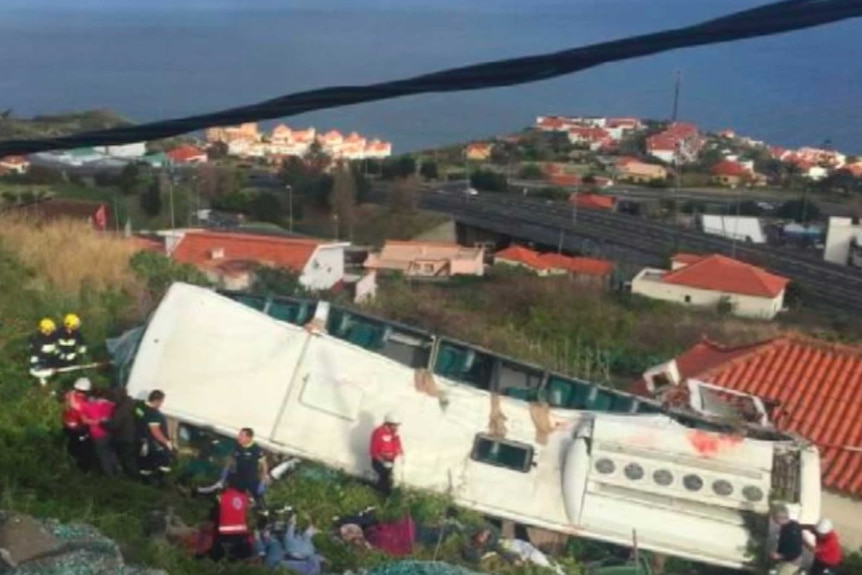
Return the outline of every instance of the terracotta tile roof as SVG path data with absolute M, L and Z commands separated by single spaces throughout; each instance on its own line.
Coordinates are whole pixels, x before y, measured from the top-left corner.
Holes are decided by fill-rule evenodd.
M 549 182 L 556 186 L 565 187 L 578 186 L 582 181 L 580 176 L 572 174 L 565 174 L 553 173 L 549 178 Z
M 736 162 L 728 160 L 724 160 L 719 162 L 711 168 L 711 174 L 718 176 L 743 177 L 752 175 L 749 169 L 744 166 Z
M 661 278 L 661 282 L 723 292 L 764 297 L 775 297 L 785 288 L 790 280 L 770 273 L 760 268 L 718 254 L 714 254 L 677 270 L 665 273 Z
M 40 220 L 49 221 L 64 218 L 79 220 L 85 220 L 93 222 L 100 210 L 104 210 L 107 217 L 107 204 L 100 202 L 60 198 L 50 198 L 29 204 L 10 206 L 3 211 L 18 213 Z
M 206 153 L 202 150 L 194 146 L 188 145 L 182 145 L 167 152 L 166 155 L 172 160 L 178 162 L 185 162 L 202 157 L 206 159 Z
M 611 135 L 607 131 L 601 128 L 593 127 L 577 126 L 568 129 L 569 135 L 575 135 L 585 140 L 593 142 L 607 138 Z
M 779 403 L 774 423 L 778 428 L 798 434 L 816 443 L 821 450 L 823 486 L 862 497 L 862 383 L 862 348 L 836 345 L 798 336 L 788 336 L 753 345 L 738 347 L 724 347 L 705 339 L 676 359 L 683 377 L 692 377 L 723 387 L 759 396 Z
M 858 178 L 862 178 L 862 162 L 858 162 L 853 164 L 848 164 L 842 168 L 853 176 Z
M 573 194 L 569 201 L 576 204 L 580 208 L 595 209 L 612 210 L 615 205 L 615 198 L 612 196 L 606 196 L 595 194 Z
M 554 253 L 547 253 L 540 256 L 540 261 L 550 268 L 565 270 L 574 274 L 595 276 L 602 277 L 609 275 L 613 267 L 613 263 L 603 260 L 585 257 L 572 257 Z
M 3 164 L 11 166 L 20 166 L 25 165 L 29 163 L 27 159 L 23 156 L 18 155 L 16 156 L 12 156 L 0 157 L 0 164 Z
M 196 231 L 186 233 L 172 251 L 171 257 L 177 261 L 190 264 L 200 268 L 220 271 L 229 274 L 237 271 L 237 269 L 247 270 L 248 266 L 236 262 L 253 262 L 257 264 L 285 268 L 301 272 L 321 242 L 314 240 L 243 234 Z
M 584 257 L 573 257 L 555 253 L 540 254 L 531 249 L 520 246 L 513 245 L 495 254 L 495 260 L 501 260 L 523 264 L 537 271 L 542 271 L 552 269 L 561 270 L 580 275 L 587 275 L 603 277 L 611 273 L 613 267 L 613 263 L 603 260 Z
M 549 267 L 542 260 L 539 254 L 531 249 L 516 245 L 512 245 L 507 248 L 498 252 L 494 256 L 495 261 L 502 260 L 519 263 L 530 267 L 536 270 L 544 270 Z

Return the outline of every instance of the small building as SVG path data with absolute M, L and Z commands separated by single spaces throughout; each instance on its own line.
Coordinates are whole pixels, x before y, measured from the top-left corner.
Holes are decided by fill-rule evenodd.
M 243 290 L 253 286 L 255 268 L 261 266 L 286 269 L 299 274 L 299 283 L 310 290 L 324 290 L 332 288 L 344 280 L 344 250 L 348 243 L 326 243 L 316 240 L 290 238 L 275 236 L 190 230 L 177 232 L 174 237 L 167 238 L 168 254 L 173 260 L 195 266 L 207 275 L 210 279 L 226 289 Z
M 814 443 L 820 451 L 822 480 L 821 516 L 831 518 L 845 548 L 856 549 L 862 546 L 862 460 L 862 347 L 839 345 L 801 336 L 791 335 L 747 345 L 727 346 L 705 339 L 672 360 L 648 370 L 644 378 L 633 385 L 632 391 L 639 395 L 653 396 L 664 389 L 694 379 L 728 390 L 758 397 L 770 413 L 771 422 L 778 430 L 797 434 Z
M 836 217 L 829 217 L 823 257 L 825 261 L 855 267 L 862 267 L 862 224 L 858 218 Z
M 726 304 L 729 312 L 741 317 L 771 319 L 783 309 L 783 302 L 788 279 L 772 274 L 761 268 L 717 254 L 695 257 L 690 254 L 679 254 L 685 257 L 673 258 L 673 270 L 664 270 L 645 268 L 632 280 L 632 293 L 655 299 L 696 307 L 717 309 Z
M 728 216 L 704 214 L 699 216 L 700 227 L 704 233 L 721 236 L 730 239 L 757 244 L 765 244 L 767 239 L 760 221 L 757 217 L 743 216 Z
M 619 179 L 633 183 L 648 183 L 657 180 L 666 180 L 669 175 L 669 171 L 663 166 L 642 162 L 635 159 L 627 159 L 618 162 L 616 169 Z
M 5 212 L 19 214 L 40 222 L 47 222 L 66 219 L 71 220 L 87 222 L 95 229 L 99 231 L 104 231 L 108 229 L 110 221 L 110 212 L 107 203 L 93 201 L 58 198 L 48 198 L 31 203 L 20 205 L 13 205 L 4 209 Z
M 419 278 L 442 279 L 457 275 L 478 276 L 484 275 L 484 255 L 485 251 L 483 247 L 466 247 L 453 243 L 443 242 L 387 241 L 379 253 L 370 253 L 364 264 L 365 269 L 381 271 L 401 272 L 408 277 Z
M 194 164 L 205 163 L 208 161 L 208 157 L 205 151 L 192 145 L 182 145 L 168 151 L 166 155 L 170 161 L 176 164 Z
M 0 176 L 7 173 L 24 174 L 29 170 L 30 163 L 25 156 L 8 156 L 6 157 L 0 158 Z
M 599 259 L 586 257 L 575 257 L 554 253 L 541 254 L 523 246 L 513 245 L 494 254 L 494 263 L 525 268 L 540 276 L 567 275 L 577 279 L 603 285 L 607 285 L 613 270 L 613 266 L 611 262 Z
M 489 143 L 471 143 L 466 146 L 465 153 L 467 159 L 471 161 L 486 161 L 490 158 L 493 147 L 493 145 Z
M 103 146 L 97 147 L 94 149 L 100 153 L 110 157 L 134 159 L 144 156 L 147 152 L 146 143 L 142 142 L 128 144 Z

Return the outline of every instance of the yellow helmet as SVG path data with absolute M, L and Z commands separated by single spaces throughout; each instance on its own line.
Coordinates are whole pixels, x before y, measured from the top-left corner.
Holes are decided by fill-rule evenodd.
M 54 321 L 49 318 L 43 318 L 39 323 L 39 331 L 45 334 L 50 334 L 56 330 L 56 325 Z
M 64 326 L 69 329 L 76 329 L 80 327 L 81 323 L 80 319 L 77 315 L 73 314 L 67 314 L 64 319 Z

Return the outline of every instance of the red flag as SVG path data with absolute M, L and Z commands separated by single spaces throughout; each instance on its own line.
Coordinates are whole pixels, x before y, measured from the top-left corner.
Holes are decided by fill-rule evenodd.
M 100 231 L 105 231 L 107 224 L 107 218 L 106 207 L 103 203 L 98 209 L 93 216 L 93 220 L 95 228 Z

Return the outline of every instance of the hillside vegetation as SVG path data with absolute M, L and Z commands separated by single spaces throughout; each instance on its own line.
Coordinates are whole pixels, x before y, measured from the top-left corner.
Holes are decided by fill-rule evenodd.
M 94 345 L 140 321 L 173 279 L 203 282 L 201 275 L 155 254 L 135 254 L 123 239 L 100 236 L 82 224 L 68 222 L 36 227 L 31 222 L 1 217 L 0 222 L 0 282 L 5 288 L 0 304 L 0 507 L 41 517 L 88 522 L 119 543 L 128 562 L 165 569 L 170 575 L 262 574 L 265 570 L 247 565 L 220 565 L 194 560 L 177 549 L 160 545 L 144 537 L 142 522 L 149 511 L 171 507 L 189 524 L 195 524 L 207 516 L 208 501 L 185 497 L 174 489 L 159 490 L 124 480 L 83 475 L 69 464 L 60 431 L 59 402 L 27 374 L 27 341 L 38 319 L 46 315 L 56 317 L 73 310 L 83 316 L 85 333 Z M 380 505 L 382 517 L 396 517 L 410 509 L 415 519 L 427 522 L 441 519 L 448 505 L 444 498 L 409 492 L 383 503 L 372 489 L 349 478 L 304 465 L 309 472 L 276 483 L 269 497 L 272 506 L 289 503 L 327 527 L 334 515 L 355 513 L 369 505 Z M 352 551 L 321 534 L 318 549 L 330 560 L 329 571 L 335 572 L 378 564 L 388 559 L 380 553 Z M 416 556 L 420 558 L 459 562 L 457 538 L 436 551 L 419 545 Z M 91 375 L 97 387 L 109 385 L 110 373 Z M 497 566 L 493 572 L 534 573 L 538 571 Z M 458 518 L 468 524 L 476 524 L 479 517 L 462 511 Z M 570 559 L 571 573 L 578 573 Z M 103 349 L 94 352 L 104 357 Z
M 32 118 L 14 118 L 11 111 L 4 117 L 0 116 L 0 140 L 41 138 L 62 136 L 80 132 L 130 125 L 131 121 L 109 110 L 94 110 L 63 114 L 36 116 Z

